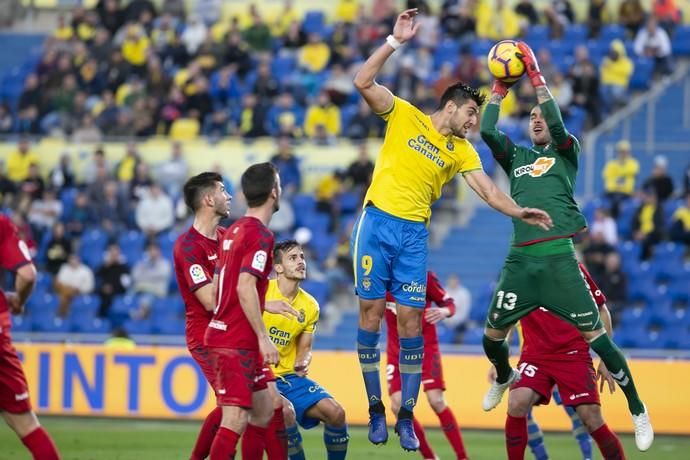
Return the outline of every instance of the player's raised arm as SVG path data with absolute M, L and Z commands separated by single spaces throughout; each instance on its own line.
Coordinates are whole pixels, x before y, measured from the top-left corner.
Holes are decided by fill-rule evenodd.
M 510 174 L 512 160 L 515 153 L 515 146 L 508 136 L 496 127 L 499 117 L 501 103 L 506 96 L 513 83 L 506 83 L 499 80 L 495 80 L 492 87 L 491 94 L 487 105 L 483 112 L 480 125 L 480 134 L 485 143 L 490 147 L 493 156 L 507 174 Z
M 517 45 L 520 51 L 518 55 L 525 65 L 526 72 L 531 83 L 535 90 L 541 111 L 550 133 L 553 144 L 557 150 L 565 154 L 570 153 L 576 156 L 579 151 L 579 145 L 576 139 L 567 130 L 564 124 L 559 107 L 550 92 L 542 75 L 536 58 L 532 50 L 525 42 L 519 41 Z
M 374 79 L 388 58 L 403 44 L 413 38 L 420 25 L 413 20 L 419 11 L 415 8 L 406 10 L 399 15 L 394 26 L 393 34 L 387 37 L 387 41 L 376 50 L 364 63 L 354 78 L 354 85 L 364 98 L 373 111 L 379 115 L 387 112 L 393 107 L 393 95 L 388 89 L 378 84 Z
M 237 292 L 241 307 L 251 327 L 258 339 L 260 351 L 265 362 L 269 364 L 277 364 L 279 359 L 278 351 L 271 341 L 265 328 L 260 307 L 259 297 L 256 285 L 258 279 L 253 275 L 246 272 L 241 272 L 238 279 Z
M 524 208 L 519 206 L 514 200 L 499 189 L 493 181 L 482 169 L 470 171 L 463 176 L 470 187 L 488 204 L 493 208 L 511 217 L 519 219 L 528 224 L 538 226 L 547 231 L 554 226 L 549 214 L 540 209 L 534 208 Z

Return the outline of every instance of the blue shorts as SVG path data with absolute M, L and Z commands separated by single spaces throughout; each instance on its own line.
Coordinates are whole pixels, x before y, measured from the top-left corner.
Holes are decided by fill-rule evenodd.
M 385 298 L 388 290 L 398 303 L 405 306 L 422 308 L 426 305 L 427 249 L 428 231 L 425 223 L 406 220 L 391 215 L 371 206 L 367 206 L 354 224 L 350 245 L 353 260 L 356 294 L 361 298 L 371 300 Z
M 289 374 L 276 379 L 277 388 L 281 395 L 290 401 L 294 407 L 297 421 L 302 428 L 307 429 L 313 428 L 320 423 L 319 419 L 307 417 L 305 414 L 309 409 L 323 399 L 333 398 L 328 392 L 317 383 L 307 377 L 300 377 L 295 374 Z

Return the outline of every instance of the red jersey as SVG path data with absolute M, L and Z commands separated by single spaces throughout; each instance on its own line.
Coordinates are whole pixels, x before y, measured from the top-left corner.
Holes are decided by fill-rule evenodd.
M 176 278 L 180 293 L 184 302 L 186 311 L 186 322 L 185 333 L 187 345 L 189 349 L 195 348 L 203 345 L 205 331 L 212 316 L 212 312 L 206 310 L 195 294 L 196 290 L 212 282 L 218 257 L 217 250 L 225 229 L 219 226 L 216 231 L 216 239 L 210 239 L 198 232 L 194 227 L 190 227 L 188 231 L 180 235 L 176 240 L 173 251 L 173 260 Z
M 522 336 L 522 360 L 534 356 L 538 356 L 542 358 L 562 359 L 565 354 L 574 359 L 580 358 L 584 360 L 590 360 L 589 345 L 582 337 L 576 327 L 540 306 L 528 315 L 520 320 Z M 586 281 L 594 299 L 598 306 L 604 305 L 606 298 L 594 281 L 584 266 L 580 263 L 580 269 Z
M 426 298 L 425 310 L 432 307 L 432 303 L 440 307 L 445 307 L 449 308 L 451 316 L 455 314 L 456 310 L 454 300 L 448 296 L 437 277 L 432 271 L 428 271 L 427 279 Z M 397 317 L 394 299 L 390 292 L 386 292 L 386 305 L 385 317 L 387 326 L 387 337 L 388 343 L 398 344 Z M 425 345 L 434 343 L 438 343 L 438 339 L 436 327 L 423 318 L 422 321 L 422 331 Z
M 268 277 L 272 269 L 272 252 L 275 238 L 272 233 L 258 218 L 244 216 L 226 230 L 220 244 L 217 269 L 218 275 L 218 303 L 212 319 L 208 326 L 205 336 L 205 345 L 212 347 L 254 350 L 258 350 L 258 340 L 241 307 L 237 290 L 238 281 L 240 273 L 249 273 L 258 278 L 256 285 L 259 297 L 260 306 L 263 313 L 268 282 Z
M 18 230 L 9 218 L 4 215 L 0 215 L 0 267 L 7 270 L 15 272 L 24 265 L 32 263 L 30 251 L 26 243 L 19 237 Z M 0 288 L 0 334 L 8 332 L 11 326 L 10 314 L 6 298 L 3 291 Z

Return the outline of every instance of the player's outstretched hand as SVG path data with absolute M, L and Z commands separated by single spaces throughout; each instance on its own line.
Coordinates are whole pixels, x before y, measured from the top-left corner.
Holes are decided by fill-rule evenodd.
M 394 38 L 401 43 L 405 43 L 414 37 L 421 25 L 413 20 L 418 13 L 418 8 L 414 8 L 403 11 L 398 17 L 394 26 L 393 33 Z
M 603 362 L 600 362 L 597 370 L 596 377 L 600 384 L 599 392 L 603 394 L 605 382 L 608 383 L 608 387 L 611 394 L 615 392 L 616 387 L 615 382 L 613 378 L 606 367 Z
M 492 94 L 497 94 L 504 98 L 507 96 L 509 89 L 518 81 L 512 82 L 505 82 L 501 80 L 494 80 L 491 90 Z
M 517 46 L 519 50 L 516 54 L 519 59 L 524 63 L 526 72 L 534 88 L 545 85 L 545 81 L 542 75 L 535 55 L 531 48 L 523 41 L 518 41 Z
M 549 214 L 541 209 L 533 208 L 523 208 L 520 218 L 523 222 L 540 227 L 546 231 L 550 230 L 553 226 L 552 220 Z
M 279 353 L 277 349 L 273 343 L 268 336 L 266 336 L 259 340 L 259 348 L 265 364 L 273 365 L 277 365 L 279 361 Z
M 24 306 L 19 302 L 19 298 L 17 294 L 13 292 L 8 292 L 4 294 L 11 314 L 23 314 Z
M 270 313 L 279 314 L 284 316 L 288 318 L 293 318 L 291 317 L 299 318 L 300 314 L 288 303 L 282 300 L 278 300 L 274 301 L 267 301 L 265 304 L 265 311 Z
M 424 315 L 425 319 L 428 323 L 433 325 L 445 319 L 449 316 L 449 310 L 445 307 L 440 307 L 438 308 L 430 308 L 426 310 Z

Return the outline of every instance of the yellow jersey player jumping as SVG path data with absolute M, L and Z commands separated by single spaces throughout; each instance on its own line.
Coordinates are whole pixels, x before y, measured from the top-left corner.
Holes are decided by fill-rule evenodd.
M 375 77 L 386 61 L 400 46 L 413 38 L 419 27 L 414 20 L 418 10 L 410 8 L 399 15 L 392 34 L 365 62 L 355 77 L 354 84 L 371 108 L 387 122 L 387 130 L 364 202 L 364 208 L 353 229 L 351 241 L 356 292 L 359 297 L 360 313 L 357 347 L 369 404 L 370 421 L 368 438 L 374 444 L 386 443 L 388 437 L 379 376 L 380 351 L 379 347 L 380 325 L 386 306 L 385 293 L 391 292 L 396 302 L 400 348 L 400 363 L 402 402 L 396 427 L 402 449 L 417 450 L 420 444 L 413 431 L 412 412 L 418 397 L 423 357 L 423 339 L 421 335 L 421 316 L 424 309 L 426 294 L 428 226 L 432 205 L 441 195 L 442 186 L 461 173 L 470 187 L 492 207 L 513 218 L 548 229 L 552 224 L 548 214 L 538 209 L 521 207 L 499 189 L 484 172 L 478 154 L 466 138 L 467 134 L 478 122 L 479 111 L 484 99 L 477 90 L 459 82 L 448 87 L 442 96 L 437 111 L 428 115 L 375 82 Z
M 326 447 L 328 460 L 345 460 L 349 438 L 344 409 L 325 389 L 307 376 L 312 357 L 311 352 L 314 334 L 319 317 L 319 304 L 313 297 L 300 287 L 300 283 L 306 278 L 306 261 L 302 247 L 294 239 L 275 244 L 273 254 L 275 271 L 278 278 L 270 281 L 265 301 L 284 301 L 300 313 L 297 318 L 264 312 L 263 318 L 268 334 L 279 351 L 279 362 L 273 373 L 278 377 L 276 382 L 279 393 L 293 405 L 297 423 L 305 429 L 309 429 L 324 421 L 324 442 Z M 290 460 L 303 460 L 302 439 L 295 421 L 285 419 L 288 442 L 288 452 Z

